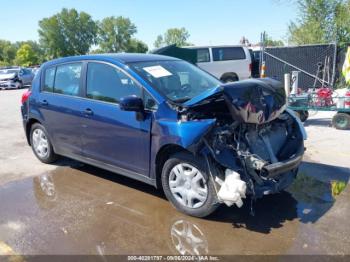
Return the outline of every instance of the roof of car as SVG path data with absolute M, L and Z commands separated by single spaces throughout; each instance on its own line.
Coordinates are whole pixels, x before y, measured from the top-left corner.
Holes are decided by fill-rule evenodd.
M 235 47 L 247 48 L 247 46 L 241 45 L 208 45 L 204 46 L 186 46 L 183 48 L 194 49 L 209 48 L 220 48 Z
M 172 57 L 162 55 L 150 54 L 130 53 L 118 53 L 114 54 L 100 54 L 103 56 L 108 56 L 116 59 L 122 62 L 128 63 L 131 62 L 153 61 L 166 60 L 179 60 L 179 59 Z
M 172 57 L 161 55 L 152 54 L 130 53 L 108 53 L 106 54 L 94 54 L 90 55 L 74 56 L 66 57 L 52 60 L 46 63 L 46 65 L 61 63 L 69 62 L 72 61 L 87 60 L 91 59 L 96 60 L 102 60 L 106 59 L 111 60 L 109 59 L 115 60 L 121 63 L 141 62 L 152 61 L 160 61 L 179 60 L 179 59 Z

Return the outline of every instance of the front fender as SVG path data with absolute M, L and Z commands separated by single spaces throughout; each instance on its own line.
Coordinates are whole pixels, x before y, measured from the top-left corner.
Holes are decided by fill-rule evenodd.
M 151 166 L 150 175 L 152 178 L 156 178 L 156 157 L 161 148 L 167 145 L 176 145 L 181 147 L 187 149 L 192 145 L 198 142 L 206 132 L 210 128 L 215 124 L 216 120 L 215 119 L 211 119 L 183 122 L 185 121 L 177 121 L 173 119 L 158 119 L 160 120 L 155 120 L 152 126 L 151 154 Z
M 182 122 L 184 121 L 159 120 L 155 123 L 153 133 L 156 137 L 158 136 L 159 141 L 159 145 L 162 146 L 166 144 L 175 144 L 180 146 L 184 148 L 187 148 L 193 144 L 197 143 L 205 132 L 211 127 L 215 124 L 216 120 L 214 119 L 207 119 L 203 120 L 191 121 Z

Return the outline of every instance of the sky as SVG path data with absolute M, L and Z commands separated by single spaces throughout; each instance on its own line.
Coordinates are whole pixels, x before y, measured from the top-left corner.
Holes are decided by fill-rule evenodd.
M 165 32 L 168 28 L 185 27 L 190 33 L 189 42 L 195 45 L 205 45 L 238 44 L 243 35 L 253 44 L 259 41 L 261 32 L 265 30 L 271 38 L 285 40 L 289 22 L 296 19 L 297 15 L 295 1 L 291 0 L 192 0 L 91 0 L 23 0 L 10 1 L 0 0 L 0 38 L 12 41 L 38 40 L 38 21 L 45 17 L 48 17 L 58 12 L 63 8 L 72 8 L 89 13 L 94 20 L 100 20 L 108 16 L 121 16 L 128 17 L 137 27 L 137 33 L 135 37 L 145 42 L 151 49 L 157 36 Z

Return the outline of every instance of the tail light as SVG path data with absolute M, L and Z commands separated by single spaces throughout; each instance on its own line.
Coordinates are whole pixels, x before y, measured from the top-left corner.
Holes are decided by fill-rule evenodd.
M 252 70 L 252 63 L 250 63 L 249 66 L 249 71 L 251 74 Z
M 27 90 L 29 91 L 25 91 L 27 92 L 23 93 L 21 100 L 21 103 L 24 104 L 29 98 L 31 94 L 31 91 Z

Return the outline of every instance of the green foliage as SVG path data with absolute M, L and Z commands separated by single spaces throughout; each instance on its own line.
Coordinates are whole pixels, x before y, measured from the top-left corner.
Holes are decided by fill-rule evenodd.
M 15 61 L 16 64 L 18 65 L 27 67 L 33 65 L 37 64 L 38 60 L 37 54 L 36 53 L 33 49 L 31 45 L 27 44 L 23 44 L 17 51 Z
M 176 44 L 178 47 L 191 45 L 191 44 L 187 42 L 187 41 L 190 36 L 189 32 L 184 28 L 183 27 L 181 28 L 171 28 L 166 31 L 164 35 L 158 35 L 154 45 L 157 48 L 168 45 Z
M 273 40 L 267 33 L 265 36 L 265 46 L 284 46 L 284 42 L 281 40 Z
M 345 189 L 347 184 L 345 182 L 341 181 L 332 181 L 331 184 L 332 196 L 334 197 L 338 195 L 340 195 L 341 192 Z
M 45 55 L 44 51 L 40 44 L 38 42 L 30 40 L 26 41 L 18 41 L 13 44 L 15 45 L 17 50 L 22 46 L 25 44 L 29 45 L 35 54 L 35 55 L 37 59 L 36 64 L 40 64 L 46 61 L 47 59 Z
M 128 42 L 128 47 L 126 51 L 126 52 L 135 53 L 146 53 L 148 50 L 148 46 L 143 42 L 139 40 L 135 39 L 130 39 L 129 44 Z
M 162 35 L 158 35 L 154 43 L 154 46 L 157 48 L 159 48 L 165 45 Z
M 17 52 L 16 46 L 10 42 L 5 40 L 0 40 L 0 61 L 1 61 L 3 65 L 10 65 L 13 61 L 16 55 L 16 50 Z
M 61 12 L 50 17 L 42 19 L 39 23 L 39 31 L 40 43 L 44 49 L 49 59 L 64 56 L 86 54 L 95 42 L 97 34 L 97 25 L 90 15 L 84 12 L 79 13 L 74 9 L 68 9 L 64 8 Z
M 100 49 L 104 52 L 124 52 L 128 50 L 132 36 L 137 32 L 136 26 L 127 18 L 121 16 L 117 17 L 112 16 L 103 19 L 99 24 L 98 37 L 98 42 Z
M 334 24 L 335 22 L 334 28 L 336 39 L 336 40 L 340 45 L 349 44 L 350 42 L 350 0 L 348 0 L 343 3 L 338 3 L 336 6 L 335 11 Z
M 298 0 L 299 12 L 299 18 L 296 22 L 291 22 L 288 29 L 289 31 L 289 40 L 291 44 L 306 44 L 327 43 L 335 41 L 342 43 L 350 42 L 350 19 L 349 15 L 350 9 L 350 0 Z

